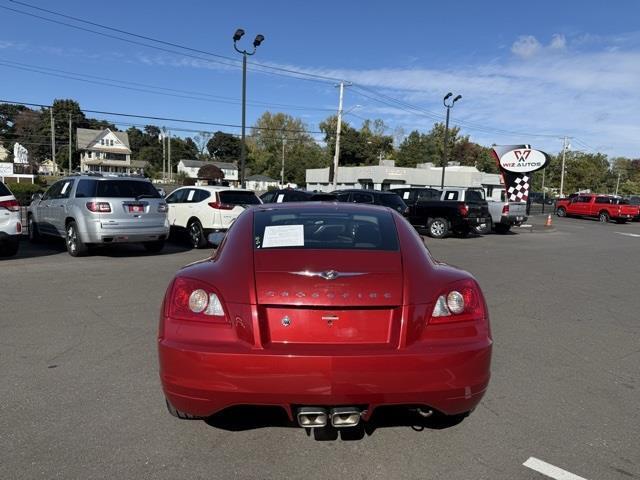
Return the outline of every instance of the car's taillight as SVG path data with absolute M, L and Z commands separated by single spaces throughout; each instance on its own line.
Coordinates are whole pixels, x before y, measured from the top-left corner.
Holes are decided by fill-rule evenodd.
M 165 213 L 168 211 L 168 207 L 167 204 L 163 203 L 162 203 L 158 205 L 158 212 L 161 213 Z
M 458 206 L 459 211 L 462 217 L 463 216 L 467 216 L 469 211 L 469 209 L 467 205 L 466 204 L 462 204 Z
M 506 215 L 509 214 L 509 204 L 505 204 L 502 209 L 502 215 Z
M 20 207 L 18 201 L 14 199 L 12 199 L 13 200 L 0 201 L 0 208 L 4 208 L 10 211 L 12 211 L 16 212 L 20 210 Z
M 109 203 L 107 202 L 87 202 L 86 207 L 89 211 L 93 212 L 106 213 L 110 213 L 111 211 L 111 207 Z
M 221 203 L 221 202 L 216 201 L 214 202 L 209 202 L 208 205 L 213 208 L 215 209 L 228 210 L 232 210 L 234 207 L 234 205 Z
M 180 320 L 203 321 L 226 321 L 226 315 L 220 298 L 213 288 L 201 281 L 183 277 L 177 277 L 173 285 L 173 290 L 170 298 L 169 313 L 169 318 Z
M 485 316 L 485 308 L 482 296 L 475 282 L 471 280 L 464 280 L 451 285 L 437 297 L 429 322 L 430 324 L 482 320 Z

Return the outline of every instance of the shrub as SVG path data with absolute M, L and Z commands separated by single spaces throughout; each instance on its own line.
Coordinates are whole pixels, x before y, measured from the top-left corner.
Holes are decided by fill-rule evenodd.
M 25 206 L 29 205 L 31 201 L 31 196 L 36 193 L 40 193 L 44 192 L 44 188 L 38 184 L 24 183 L 13 183 L 9 184 L 9 188 L 16 198 L 20 205 Z

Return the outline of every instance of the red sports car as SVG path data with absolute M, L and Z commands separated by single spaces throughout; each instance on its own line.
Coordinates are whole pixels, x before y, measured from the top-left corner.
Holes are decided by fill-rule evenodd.
M 160 375 L 170 413 L 181 418 L 204 418 L 236 405 L 279 406 L 302 427 L 349 427 L 368 420 L 378 406 L 414 407 L 425 417 L 434 411 L 446 415 L 467 414 L 477 406 L 489 384 L 492 341 L 487 307 L 478 283 L 469 273 L 433 260 L 416 231 L 401 215 L 391 209 L 369 205 L 321 202 L 272 204 L 253 207 L 239 216 L 212 257 L 181 269 L 169 285 L 163 303 L 158 336 Z

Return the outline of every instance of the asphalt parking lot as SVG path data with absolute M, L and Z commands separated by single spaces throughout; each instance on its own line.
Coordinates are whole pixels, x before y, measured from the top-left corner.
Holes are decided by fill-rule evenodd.
M 640 297 L 638 293 L 640 240 L 640 223 L 603 225 L 589 220 L 554 218 L 555 230 L 547 233 L 520 233 L 426 242 L 435 257 L 471 271 L 479 280 L 489 304 L 495 343 L 492 382 L 480 407 L 463 422 L 447 428 L 397 421 L 378 424 L 359 437 L 320 441 L 282 423 L 277 416 L 256 419 L 247 411 L 213 422 L 181 421 L 167 414 L 158 379 L 155 340 L 158 309 L 168 281 L 179 267 L 208 254 L 171 245 L 160 255 L 149 255 L 140 247 L 121 247 L 84 258 L 70 258 L 61 242 L 34 246 L 23 243 L 19 257 L 0 261 L 0 479 L 66 478 L 228 478 L 497 479 L 546 479 L 523 465 L 531 456 L 588 479 L 640 478 L 638 435 L 640 428 Z

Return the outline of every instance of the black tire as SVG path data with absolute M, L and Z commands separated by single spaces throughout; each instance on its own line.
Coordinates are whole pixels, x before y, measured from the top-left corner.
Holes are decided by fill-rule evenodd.
M 510 231 L 511 227 L 510 225 L 498 224 L 496 224 L 494 228 L 495 228 L 495 232 L 499 234 L 506 234 Z
M 566 209 L 563 207 L 559 207 L 556 212 L 557 216 L 560 217 L 565 217 L 567 216 Z
M 34 220 L 31 214 L 28 217 L 28 233 L 29 241 L 33 243 L 37 243 L 41 240 L 41 236 L 36 222 Z
M 158 241 L 144 242 L 143 245 L 147 252 L 152 253 L 158 253 L 162 251 L 165 245 L 165 240 L 156 240 Z
M 66 226 L 66 230 L 65 241 L 67 248 L 68 253 L 73 257 L 78 257 L 86 255 L 88 252 L 88 246 L 83 242 L 81 238 L 75 221 L 70 221 Z
M 444 218 L 440 217 L 436 217 L 429 220 L 427 226 L 428 234 L 431 238 L 440 239 L 446 238 L 450 233 L 450 226 L 448 220 Z
M 204 230 L 199 220 L 195 219 L 190 221 L 187 227 L 188 238 L 191 246 L 198 249 L 203 248 L 207 246 L 207 241 Z
M 203 418 L 205 417 L 200 417 L 192 415 L 189 414 L 176 409 L 167 399 L 165 399 L 167 408 L 170 414 L 175 417 L 184 420 L 198 420 Z
M 602 223 L 608 223 L 610 219 L 608 212 L 604 211 L 603 211 L 599 213 L 598 218 L 599 222 Z
M 16 255 L 18 251 L 19 245 L 19 238 L 16 236 L 12 236 L 3 244 L 5 245 L 0 246 L 0 257 L 11 257 Z

